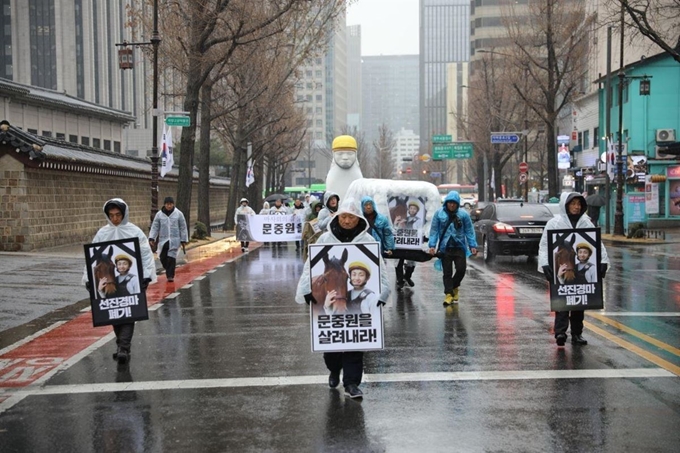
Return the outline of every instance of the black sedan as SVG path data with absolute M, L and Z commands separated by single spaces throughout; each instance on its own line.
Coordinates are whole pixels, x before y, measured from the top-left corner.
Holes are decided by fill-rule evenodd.
M 549 209 L 541 204 L 518 202 L 505 202 L 501 203 L 489 203 L 479 215 L 472 215 L 476 239 L 479 245 L 483 250 L 483 257 L 486 262 L 491 261 L 495 255 L 506 255 L 510 256 L 527 255 L 531 258 L 538 254 L 540 239 L 546 224 L 553 216 Z

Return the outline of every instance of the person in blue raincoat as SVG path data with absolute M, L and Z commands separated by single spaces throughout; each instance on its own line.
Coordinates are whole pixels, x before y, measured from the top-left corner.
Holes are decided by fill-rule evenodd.
M 166 272 L 167 282 L 173 282 L 175 274 L 176 260 L 180 246 L 185 245 L 188 241 L 188 231 L 185 218 L 182 212 L 176 208 L 172 197 L 166 197 L 162 209 L 158 211 L 152 223 L 149 235 L 149 242 L 153 248 L 157 243 L 159 254 L 159 258 Z
M 459 301 L 459 288 L 466 272 L 467 256 L 477 255 L 477 245 L 472 222 L 470 217 L 466 210 L 460 209 L 460 194 L 456 191 L 451 191 L 445 198 L 442 206 L 434 215 L 432 220 L 429 238 L 429 253 L 433 256 L 438 253 L 442 262 L 444 290 L 445 294 L 444 304 L 448 305 Z M 455 274 L 452 273 L 455 264 Z
M 362 213 L 368 222 L 369 226 L 368 231 L 381 246 L 381 253 L 387 256 L 391 256 L 395 248 L 395 242 L 393 232 L 387 217 L 379 213 L 378 212 L 374 200 L 369 196 L 364 196 L 361 200 Z

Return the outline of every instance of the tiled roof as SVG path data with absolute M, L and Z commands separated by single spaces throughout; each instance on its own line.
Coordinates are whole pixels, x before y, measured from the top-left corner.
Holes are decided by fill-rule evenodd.
M 4 120 L 0 122 L 0 144 L 8 145 L 14 148 L 16 152 L 23 153 L 31 160 L 44 160 L 46 156 L 43 150 L 45 143 L 34 135 L 23 131 L 17 128 L 12 127 L 9 122 Z

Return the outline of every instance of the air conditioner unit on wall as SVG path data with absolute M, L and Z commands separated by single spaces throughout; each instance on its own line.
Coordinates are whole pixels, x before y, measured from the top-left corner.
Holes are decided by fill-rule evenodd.
M 657 129 L 656 132 L 656 142 L 675 142 L 676 138 L 675 129 Z
M 658 159 L 679 159 L 680 157 L 680 156 L 673 154 L 666 154 L 659 150 L 660 146 L 655 146 L 655 158 Z

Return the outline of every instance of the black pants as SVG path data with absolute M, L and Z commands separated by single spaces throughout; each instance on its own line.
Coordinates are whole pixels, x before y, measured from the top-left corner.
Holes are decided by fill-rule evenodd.
M 459 287 L 465 275 L 466 271 L 467 260 L 465 251 L 462 249 L 447 249 L 443 257 L 441 257 L 443 273 L 444 294 L 452 294 L 454 289 Z M 452 272 L 455 265 L 455 274 Z
M 241 247 L 244 248 L 248 248 L 249 246 L 249 241 L 241 241 Z
M 167 278 L 174 278 L 175 274 L 176 263 L 176 259 L 168 256 L 168 252 L 170 243 L 168 240 L 164 245 L 159 258 L 163 267 L 166 271 Z
M 121 324 L 113 326 L 114 332 L 116 336 L 116 342 L 118 349 L 124 350 L 129 353 L 131 346 L 131 341 L 134 333 L 135 323 L 133 322 L 131 323 Z
M 395 269 L 397 279 L 397 283 L 404 283 L 404 278 L 409 279 L 411 278 L 415 268 L 415 266 L 411 265 L 404 265 L 406 259 L 400 258 Z
M 554 327 L 555 335 L 562 334 L 566 334 L 568 328 L 571 321 L 571 335 L 581 335 L 583 330 L 584 311 L 559 311 L 555 313 L 555 322 Z
M 363 373 L 363 351 L 354 351 L 352 352 L 344 352 L 324 353 L 324 360 L 327 367 L 331 373 L 339 374 L 342 369 L 343 372 L 343 384 L 346 388 L 349 384 L 360 385 Z

